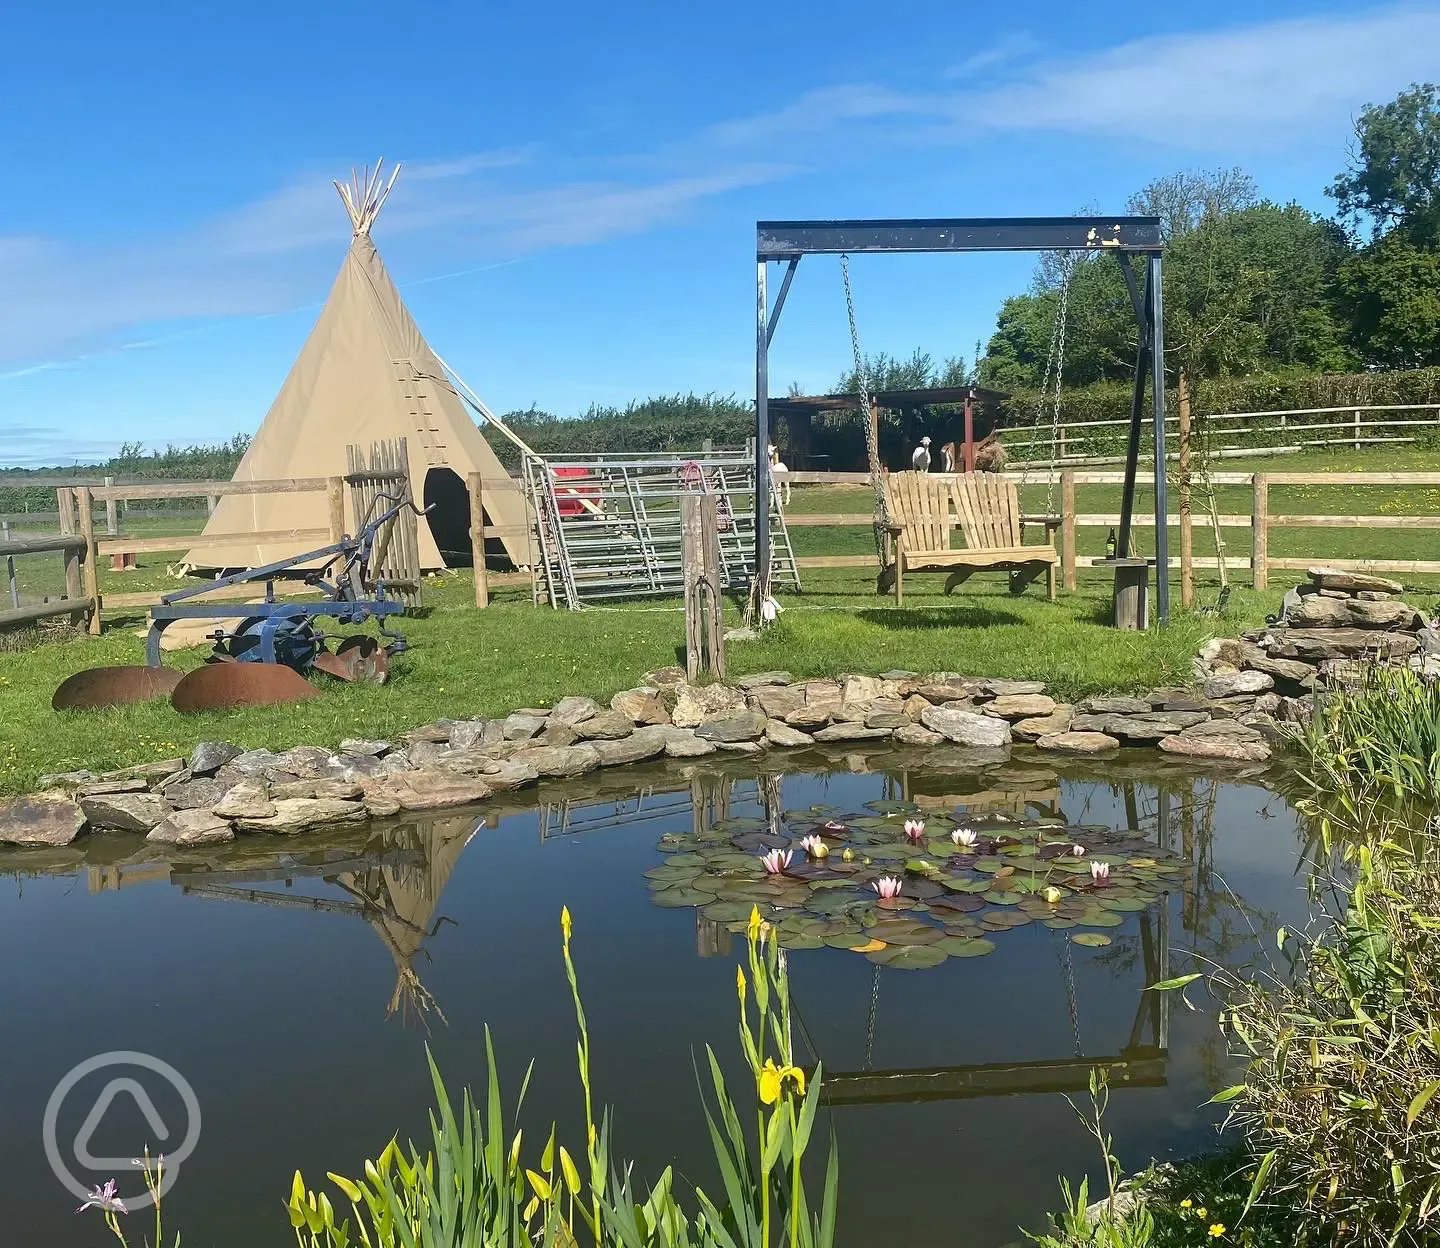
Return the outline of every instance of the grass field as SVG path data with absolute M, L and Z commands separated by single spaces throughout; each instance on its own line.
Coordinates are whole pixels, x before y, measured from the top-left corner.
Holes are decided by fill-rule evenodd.
M 0 791 L 25 791 L 44 771 L 114 767 L 185 752 L 198 740 L 219 737 L 275 749 L 302 742 L 332 745 L 352 734 L 391 736 L 428 719 L 493 714 L 579 692 L 604 697 L 632 684 L 645 669 L 677 661 L 684 619 L 675 601 L 641 602 L 575 613 L 531 608 L 528 590 L 500 589 L 488 611 L 475 611 L 470 573 L 465 570 L 427 582 L 425 613 L 402 624 L 414 647 L 395 662 L 393 682 L 383 688 L 326 684 L 325 697 L 300 705 L 183 717 L 161 702 L 96 713 L 53 713 L 48 702 L 55 685 L 75 670 L 99 664 L 143 661 L 143 614 L 107 614 L 105 636 L 66 640 L 0 656 Z M 950 597 L 942 596 L 943 576 L 908 577 L 905 608 L 873 594 L 873 574 L 864 569 L 808 571 L 803 595 L 785 597 L 786 612 L 761 640 L 730 646 L 732 675 L 778 667 L 806 677 L 897 667 L 1046 680 L 1057 696 L 1072 698 L 1098 690 L 1127 691 L 1187 680 L 1190 657 L 1206 637 L 1254 626 L 1276 607 L 1289 577 L 1277 575 L 1266 594 L 1247 589 L 1248 531 L 1228 530 L 1237 586 L 1226 619 L 1177 613 L 1169 628 L 1136 635 L 1108 628 L 1109 590 L 1104 574 L 1081 571 L 1079 591 L 1048 604 L 1041 585 L 1012 597 L 1000 576 L 977 576 Z M 1274 488 L 1271 511 L 1358 514 L 1440 514 L 1440 490 L 1316 486 Z M 1271 552 L 1326 556 L 1434 557 L 1436 530 L 1331 530 L 1277 531 Z M 1371 451 L 1358 456 L 1320 454 L 1224 464 L 1228 471 L 1440 470 L 1440 454 L 1408 455 Z M 864 528 L 794 528 L 799 554 L 865 553 L 871 540 Z M 144 555 L 133 573 L 102 572 L 102 590 L 114 593 L 175 586 L 167 566 L 177 555 Z M 866 487 L 820 487 L 795 490 L 792 512 L 867 512 Z M 1118 511 L 1118 487 L 1080 487 L 1081 511 Z M 146 533 L 195 531 L 201 518 L 168 516 L 144 522 Z M 1248 489 L 1221 489 L 1221 511 L 1248 513 Z M 1081 530 L 1080 553 L 1101 553 L 1104 530 Z M 204 660 L 203 649 L 174 654 L 166 661 L 188 668 Z M 1027 487 L 1025 506 L 1042 509 L 1044 484 Z M 1201 573 L 1200 601 L 1214 599 L 1213 572 Z M 1208 532 L 1196 523 L 1196 553 L 1209 554 Z M 138 516 L 125 529 L 142 531 Z

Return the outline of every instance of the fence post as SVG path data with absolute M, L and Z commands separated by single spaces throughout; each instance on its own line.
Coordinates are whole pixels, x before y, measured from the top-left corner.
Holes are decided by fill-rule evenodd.
M 1362 443 L 1361 434 L 1361 411 L 1357 407 L 1354 412 L 1354 449 L 1358 452 L 1361 448 Z
M 1268 474 L 1258 472 L 1253 474 L 1252 529 L 1252 584 L 1256 590 L 1268 589 Z
M 1076 548 L 1076 513 L 1074 472 L 1066 470 L 1060 473 L 1061 493 L 1061 557 L 1064 588 L 1068 591 L 1075 591 L 1077 587 Z
M 687 492 L 681 498 L 682 565 L 684 586 L 687 675 L 693 684 L 707 672 L 717 681 L 725 678 L 725 654 L 721 614 L 722 608 L 719 555 L 717 498 L 714 494 Z
M 484 518 L 481 475 L 478 471 L 468 474 L 468 488 L 470 507 L 470 527 L 475 605 L 478 609 L 488 607 L 488 572 L 485 555 Z
M 76 502 L 80 532 L 86 543 L 83 559 L 84 563 L 84 583 L 86 595 L 92 599 L 88 630 L 91 635 L 101 635 L 101 599 L 98 580 L 98 554 L 94 526 L 92 490 L 87 486 L 81 486 L 76 491 Z
M 1193 537 L 1190 466 L 1191 405 L 1187 372 L 1181 369 L 1178 381 L 1178 443 L 1180 578 L 1181 609 L 1192 609 L 1194 601 Z
M 334 544 L 340 542 L 344 535 L 345 514 L 344 503 L 344 476 L 332 476 L 327 479 L 327 491 L 328 521 L 330 533 L 330 542 Z
M 107 495 L 105 502 L 107 535 L 113 537 L 119 535 L 118 514 L 118 508 L 114 498 Z M 114 476 L 104 476 L 103 483 L 107 490 L 114 486 Z
M 7 555 L 7 576 L 12 607 L 18 609 L 20 605 L 18 585 L 14 560 L 13 556 Z M 11 539 L 11 522 L 7 519 L 0 522 L 0 538 L 7 542 Z

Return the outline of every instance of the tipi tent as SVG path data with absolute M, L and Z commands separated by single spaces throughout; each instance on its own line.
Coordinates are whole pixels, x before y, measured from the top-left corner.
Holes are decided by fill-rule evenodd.
M 346 474 L 346 446 L 397 437 L 407 438 L 411 478 L 417 504 L 436 504 L 436 512 L 419 522 L 419 555 L 423 570 L 440 569 L 470 551 L 467 474 L 480 472 L 487 523 L 505 527 L 504 550 L 518 567 L 532 563 L 527 508 L 521 487 L 510 478 L 472 420 L 444 366 L 426 342 L 389 275 L 371 238 L 371 230 L 400 170 L 382 183 L 379 167 L 348 185 L 336 183 L 353 228 L 349 249 L 322 312 L 234 476 L 236 482 Z M 234 534 L 234 545 L 200 547 L 185 560 L 200 567 L 248 568 L 287 558 L 317 545 L 314 541 L 253 540 L 251 534 L 327 527 L 327 501 L 322 492 L 224 496 L 203 531 L 206 538 Z M 356 518 L 347 514 L 346 530 L 356 528 Z

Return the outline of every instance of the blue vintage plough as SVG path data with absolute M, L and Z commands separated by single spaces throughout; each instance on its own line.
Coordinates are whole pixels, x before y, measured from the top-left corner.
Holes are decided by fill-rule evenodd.
M 357 532 L 325 547 L 172 591 L 153 608 L 146 646 L 146 664 L 96 668 L 74 674 L 59 686 L 51 703 L 57 709 L 92 708 L 121 704 L 168 693 L 178 710 L 202 710 L 313 697 L 318 692 L 303 676 L 313 668 L 342 680 L 385 683 L 390 656 L 407 648 L 405 635 L 387 628 L 385 621 L 407 608 L 371 570 L 381 568 L 396 519 L 407 508 L 425 515 L 409 498 L 378 494 L 374 506 L 386 508 L 366 521 Z M 215 628 L 210 662 L 184 676 L 161 665 L 161 637 L 175 621 L 239 618 L 240 622 L 234 629 Z M 218 589 L 244 583 L 264 584 L 264 594 L 256 601 L 193 601 Z M 315 601 L 279 601 L 275 595 L 276 581 L 298 577 L 323 595 Z M 334 619 L 341 629 L 354 629 L 374 618 L 380 635 L 327 633 L 317 626 L 320 619 Z

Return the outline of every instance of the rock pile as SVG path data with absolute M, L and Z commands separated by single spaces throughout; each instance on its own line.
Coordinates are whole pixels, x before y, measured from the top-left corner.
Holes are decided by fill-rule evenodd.
M 86 829 L 137 832 L 156 842 L 185 846 L 213 844 L 256 833 L 299 835 L 315 828 L 474 804 L 504 790 L 655 758 L 689 759 L 719 753 L 744 754 L 850 743 L 966 747 L 979 760 L 1002 761 L 1016 742 L 1056 753 L 1097 754 L 1135 745 L 1202 759 L 1265 762 L 1278 731 L 1272 675 L 1237 667 L 1208 679 L 1204 691 L 1161 689 L 1143 697 L 1092 697 L 1072 706 L 1052 698 L 1043 683 L 904 671 L 803 681 L 779 670 L 742 677 L 732 685 L 691 686 L 678 666 L 647 673 L 638 687 L 615 694 L 607 707 L 588 697 L 564 697 L 551 708 L 522 708 L 502 718 L 437 721 L 414 729 L 397 742 L 353 739 L 334 750 L 304 745 L 278 752 L 221 742 L 200 743 L 187 759 L 176 758 L 98 775 L 84 771 L 42 777 L 43 792 L 0 804 L 0 844 L 65 845 Z
M 1268 627 L 1233 638 L 1210 640 L 1198 654 L 1196 674 L 1209 697 L 1221 696 L 1221 690 L 1276 691 L 1278 702 L 1265 708 L 1287 720 L 1309 719 L 1312 695 L 1321 685 L 1342 683 L 1365 662 L 1405 663 L 1431 678 L 1440 676 L 1440 635 L 1419 609 L 1401 599 L 1403 587 L 1399 582 L 1369 574 L 1317 566 L 1307 570 L 1307 581 L 1286 592 L 1281 612 Z

